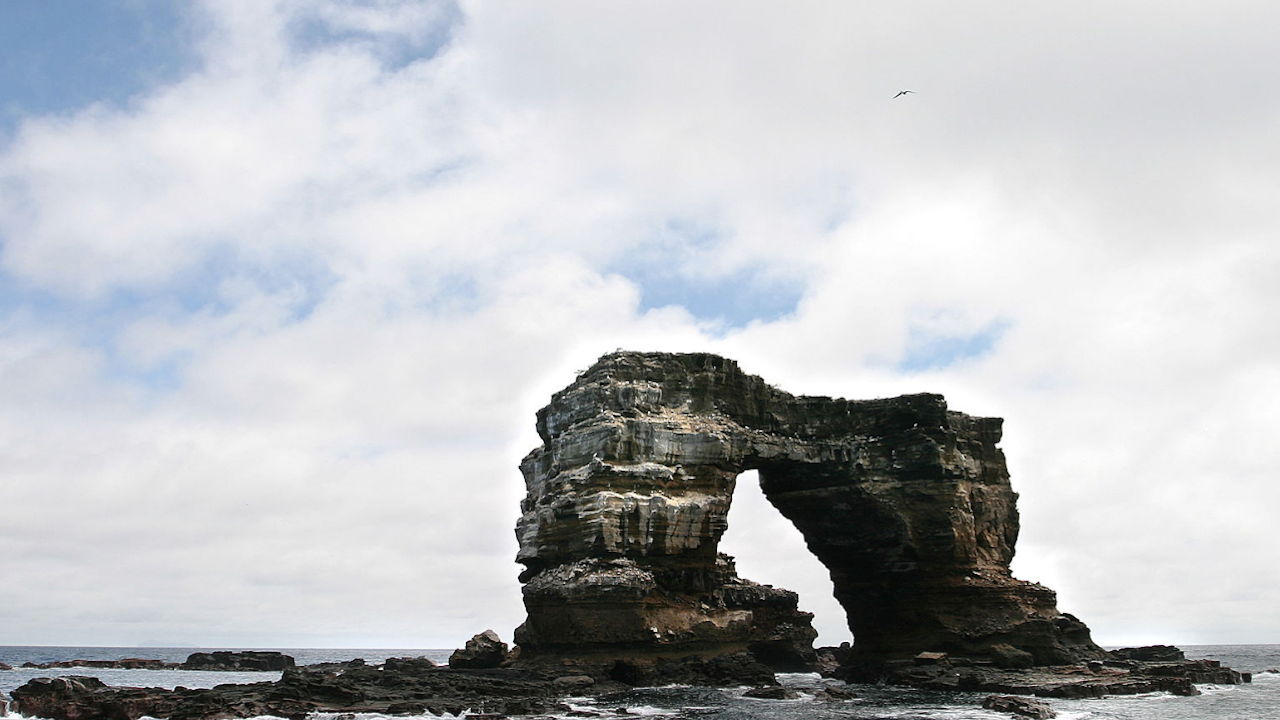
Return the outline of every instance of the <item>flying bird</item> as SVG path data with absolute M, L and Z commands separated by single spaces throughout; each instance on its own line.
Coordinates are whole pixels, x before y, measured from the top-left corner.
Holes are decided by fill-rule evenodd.
M 895 99 L 906 94 L 913 93 L 914 93 L 914 91 L 908 90 L 900 90 L 894 97 L 893 95 L 893 99 Z

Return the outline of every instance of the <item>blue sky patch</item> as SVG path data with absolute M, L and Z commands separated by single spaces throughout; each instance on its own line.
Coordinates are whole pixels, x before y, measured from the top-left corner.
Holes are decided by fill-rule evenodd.
M 183 351 L 143 363 L 120 352 L 120 334 L 133 324 L 144 319 L 179 320 L 203 313 L 216 317 L 234 311 L 242 298 L 228 297 L 227 283 L 241 283 L 248 292 L 285 297 L 289 314 L 281 320 L 285 325 L 304 321 L 325 298 L 337 279 L 319 259 L 303 254 L 285 257 L 278 254 L 264 263 L 249 262 L 224 248 L 211 251 L 203 262 L 165 282 L 149 286 L 120 287 L 101 296 L 87 299 L 63 296 L 32 285 L 0 271 L 0 320 L 8 316 L 24 317 L 28 322 L 70 329 L 82 347 L 95 349 L 103 354 L 106 377 L 162 394 L 180 388 L 182 369 L 188 358 Z
M 120 381 L 157 393 L 169 392 L 180 387 L 180 368 L 183 358 L 171 357 L 144 366 L 123 357 L 118 348 L 118 334 L 130 323 L 155 312 L 157 300 L 132 293 L 113 293 L 110 297 L 91 300 L 68 299 L 17 280 L 8 274 L 0 272 L 0 322 L 16 317 L 20 323 L 68 329 L 79 347 L 95 350 L 103 360 L 102 371 L 108 379 Z
M 753 321 L 772 321 L 793 313 L 803 294 L 800 287 L 768 276 L 757 268 L 745 268 L 728 275 L 708 277 L 692 276 L 673 271 L 654 268 L 634 268 L 621 274 L 639 286 L 641 291 L 640 312 L 674 305 L 683 307 L 699 320 L 721 325 L 726 329 L 744 327 Z
M 122 104 L 132 96 L 181 77 L 196 67 L 199 59 L 192 51 L 192 26 L 185 14 L 188 4 L 159 0 L 19 0 L 3 3 L 0 25 L 0 96 L 0 125 L 8 134 L 22 116 L 72 111 L 102 100 Z
M 970 334 L 948 334 L 915 326 L 910 329 L 907 347 L 903 357 L 896 367 L 899 372 L 912 373 L 944 369 L 961 362 L 978 358 L 991 352 L 1009 325 L 1006 320 L 994 320 L 978 331 Z
M 630 251 L 613 263 L 608 270 L 624 277 L 637 285 L 641 291 L 640 312 L 671 306 L 682 306 L 699 321 L 716 325 L 723 330 L 745 327 L 752 321 L 772 321 L 793 313 L 803 295 L 802 285 L 756 265 L 742 267 L 728 272 L 701 271 L 706 258 L 714 253 L 723 238 L 720 229 L 713 224 L 694 219 L 670 219 L 657 228 L 647 243 Z
M 398 69 L 417 61 L 434 57 L 451 42 L 455 30 L 463 20 L 462 11 L 456 2 L 440 2 L 433 5 L 438 11 L 437 21 L 433 26 L 414 33 L 374 33 L 368 31 L 336 28 L 322 18 L 311 16 L 299 22 L 293 30 L 293 40 L 297 48 L 305 52 L 335 45 L 356 44 L 372 53 L 389 69 Z

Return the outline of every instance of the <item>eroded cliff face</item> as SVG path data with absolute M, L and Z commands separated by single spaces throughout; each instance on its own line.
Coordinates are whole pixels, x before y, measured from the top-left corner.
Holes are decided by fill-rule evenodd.
M 1019 528 L 1015 500 L 1000 449 L 1001 421 L 949 411 L 941 395 L 917 395 L 865 402 L 789 395 L 740 370 L 734 361 L 712 355 L 619 352 L 604 356 L 537 414 L 542 445 L 521 463 L 528 491 L 517 528 L 527 620 L 515 636 L 524 656 L 714 655 L 745 650 L 781 670 L 812 661 L 810 615 L 797 610 L 795 594 L 738 579 L 730 559 L 717 552 L 737 478 L 744 470 L 757 469 L 765 495 L 802 532 L 809 548 L 828 569 L 855 638 L 854 665 L 870 666 L 932 650 L 1001 662 L 1066 663 L 1105 655 L 1079 621 L 1058 611 L 1052 590 L 1013 578 L 1009 569 Z

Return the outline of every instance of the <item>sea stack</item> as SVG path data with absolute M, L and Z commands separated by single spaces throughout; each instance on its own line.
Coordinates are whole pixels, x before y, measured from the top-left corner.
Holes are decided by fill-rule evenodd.
M 1000 665 L 1056 665 L 1107 657 L 1082 622 L 1059 611 L 1051 589 L 1013 578 L 1009 569 L 1019 528 L 1016 500 L 999 443 L 1002 421 L 951 411 L 940 395 L 922 394 L 869 401 L 791 395 L 740 369 L 736 362 L 716 355 L 618 352 L 603 356 L 537 414 L 537 429 L 543 443 L 520 464 L 528 488 L 517 530 L 527 620 L 515 633 L 522 661 L 565 658 L 617 660 L 749 656 L 775 669 L 798 669 L 813 662 L 811 616 L 797 609 L 796 594 L 738 579 L 731 559 L 718 552 L 737 477 L 746 470 L 757 469 L 767 499 L 801 531 L 811 552 L 828 568 L 855 642 L 845 673 L 849 677 L 879 672 L 887 663 L 910 660 L 923 652 L 984 660 Z

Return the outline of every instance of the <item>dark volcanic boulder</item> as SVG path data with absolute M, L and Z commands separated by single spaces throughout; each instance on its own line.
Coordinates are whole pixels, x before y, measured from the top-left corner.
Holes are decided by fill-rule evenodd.
M 414 676 L 435 670 L 439 666 L 431 659 L 424 657 L 414 657 L 412 658 L 388 658 L 383 665 L 383 670 L 389 674 Z
M 501 641 L 499 636 L 490 629 L 474 636 L 466 642 L 465 647 L 454 651 L 449 658 L 449 666 L 456 668 L 469 668 L 480 669 L 497 668 L 506 660 L 509 652 L 507 644 Z
M 1183 651 L 1176 647 L 1164 645 L 1123 648 L 1111 651 L 1112 655 L 1121 659 L 1147 662 L 1158 661 L 1180 661 L 1186 659 Z
M 1044 720 L 1056 717 L 1056 713 L 1044 702 L 1016 696 L 1002 696 L 992 695 L 984 699 L 982 707 L 988 709 L 1000 712 L 1006 712 L 1019 717 L 1032 718 L 1038 720 Z
M 180 667 L 187 670 L 224 671 L 280 671 L 295 667 L 295 659 L 276 651 L 247 651 L 239 652 L 217 651 L 210 653 L 192 653 Z
M 336 706 L 351 706 L 359 703 L 365 699 L 364 692 L 355 680 L 347 677 L 343 674 L 313 671 L 307 669 L 291 668 L 284 671 L 280 681 L 272 691 L 272 697 L 321 703 Z
M 537 429 L 543 443 L 521 463 L 527 489 L 517 530 L 527 621 L 515 632 L 522 662 L 580 657 L 706 657 L 745 650 L 778 670 L 817 666 L 810 615 L 797 609 L 795 595 L 738 579 L 730 559 L 718 552 L 738 474 L 755 468 L 767 499 L 801 531 L 810 550 L 826 565 L 854 636 L 850 673 L 875 679 L 888 661 L 911 659 L 924 650 L 973 659 L 1012 658 L 1042 666 L 1108 658 L 1081 622 L 1057 609 L 1053 590 L 1013 578 L 1009 568 L 1019 529 L 1016 501 L 999 443 L 1002 420 L 952 412 L 941 396 L 926 394 L 862 401 L 790 395 L 741 370 L 734 361 L 708 354 L 618 352 L 604 356 L 538 412 Z
M 62 676 L 64 677 L 34 679 L 13 691 L 14 708 L 24 716 L 47 718 L 55 720 L 86 720 L 94 718 L 136 718 L 146 714 L 139 708 L 147 691 L 134 688 L 128 697 L 119 696 L 108 688 L 98 678 L 79 676 Z

